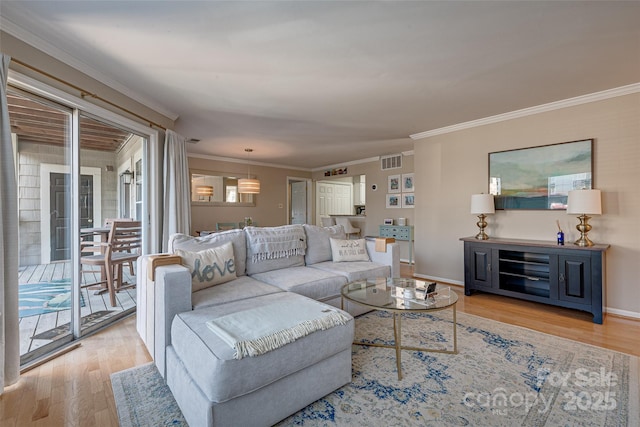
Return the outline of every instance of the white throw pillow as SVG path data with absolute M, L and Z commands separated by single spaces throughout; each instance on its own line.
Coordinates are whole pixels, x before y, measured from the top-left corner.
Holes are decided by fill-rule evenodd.
M 369 261 L 370 260 L 367 252 L 365 239 L 350 240 L 330 238 L 330 242 L 333 262 Z
M 189 269 L 192 277 L 192 292 L 230 281 L 236 278 L 236 269 L 232 242 L 228 242 L 220 246 L 196 252 L 192 252 L 179 249 L 175 249 L 175 254 L 182 256 L 182 264 Z

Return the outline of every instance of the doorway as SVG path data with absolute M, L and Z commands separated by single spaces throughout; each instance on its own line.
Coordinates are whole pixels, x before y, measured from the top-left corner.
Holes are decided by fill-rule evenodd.
M 40 214 L 40 225 L 42 233 L 42 242 L 40 246 L 40 264 L 47 264 L 51 262 L 70 259 L 70 219 L 69 210 L 71 205 L 69 181 L 70 177 L 68 165 L 41 163 L 40 190 L 40 199 L 42 203 Z M 102 207 L 101 198 L 102 193 L 101 189 L 102 177 L 100 168 L 82 166 L 81 171 L 80 194 L 80 221 L 81 227 L 92 227 L 96 224 L 100 224 Z
M 287 224 L 311 224 L 311 189 L 311 180 L 306 178 L 287 177 L 288 198 L 287 199 Z
M 69 260 L 71 258 L 70 251 L 69 242 L 71 242 L 70 229 L 70 214 L 69 209 L 71 205 L 70 176 L 68 173 L 52 173 L 50 175 L 50 230 L 51 248 L 50 261 L 57 261 Z M 80 220 L 81 228 L 91 227 L 93 223 L 93 207 L 94 203 L 93 190 L 93 176 L 89 175 L 81 175 L 80 186 Z
M 89 269 L 81 263 L 81 249 L 82 229 L 100 227 L 104 218 L 117 218 L 120 211 L 117 166 L 129 162 L 130 171 L 135 170 L 135 200 L 132 195 L 130 210 L 146 218 L 145 157 L 150 152 L 149 141 L 157 141 L 157 132 L 74 98 L 68 101 L 75 106 L 81 105 L 89 111 L 83 111 L 49 100 L 44 89 L 41 96 L 9 85 L 8 103 L 18 187 L 19 239 L 15 247 L 19 256 L 18 275 L 18 310 L 21 365 L 25 366 L 68 343 L 135 311 L 137 300 L 136 289 L 125 289 L 116 294 L 116 306 L 111 304 L 108 293 L 101 292 L 103 279 L 101 269 Z M 122 280 L 135 284 L 137 272 L 124 268 Z M 66 95 L 58 91 L 55 95 L 58 101 L 64 101 Z M 10 74 L 10 83 L 17 82 Z

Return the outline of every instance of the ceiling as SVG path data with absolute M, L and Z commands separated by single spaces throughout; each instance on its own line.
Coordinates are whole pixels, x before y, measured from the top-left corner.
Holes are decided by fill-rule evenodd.
M 70 142 L 69 118 L 71 114 L 61 110 L 22 96 L 18 94 L 9 93 L 7 97 L 11 131 L 19 136 L 20 142 L 60 146 L 68 146 Z M 128 142 L 132 135 L 130 132 L 84 116 L 80 116 L 80 147 L 84 149 L 111 152 L 117 152 Z
M 175 120 L 177 132 L 202 141 L 187 148 L 192 153 L 246 159 L 244 147 L 254 148 L 251 160 L 306 169 L 314 169 L 413 149 L 412 134 L 640 82 L 640 2 L 597 1 L 593 2 L 569 1 L 454 2 L 422 1 L 385 2 L 191 1 L 66 1 L 62 2 L 2 0 L 0 10 L 2 29 Z

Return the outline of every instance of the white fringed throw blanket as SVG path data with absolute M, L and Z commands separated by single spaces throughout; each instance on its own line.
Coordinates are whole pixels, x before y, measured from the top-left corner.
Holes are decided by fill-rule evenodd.
M 306 236 L 302 225 L 289 225 L 280 227 L 248 227 L 245 229 L 248 236 L 248 241 L 252 255 L 252 260 L 254 263 L 270 259 L 275 259 L 305 254 L 306 244 Z
M 310 300 L 302 300 L 293 304 L 289 302 L 275 303 L 229 314 L 207 322 L 206 326 L 236 351 L 234 358 L 239 359 L 256 356 L 269 352 L 319 330 L 325 330 L 335 326 L 346 324 L 351 318 L 333 307 Z

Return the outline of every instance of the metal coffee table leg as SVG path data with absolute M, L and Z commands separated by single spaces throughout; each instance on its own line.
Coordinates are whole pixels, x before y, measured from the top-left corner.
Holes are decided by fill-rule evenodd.
M 401 349 L 402 351 L 401 338 L 402 334 L 401 329 L 401 313 L 393 313 L 394 325 L 394 336 L 396 356 L 397 368 L 398 376 L 398 380 L 402 380 L 401 359 Z

